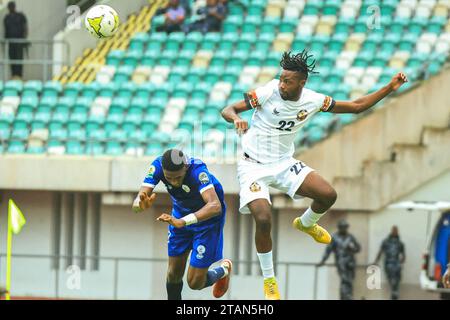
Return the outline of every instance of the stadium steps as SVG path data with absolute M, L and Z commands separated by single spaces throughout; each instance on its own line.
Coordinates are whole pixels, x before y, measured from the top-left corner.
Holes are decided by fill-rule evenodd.
M 336 188 L 339 197 L 333 209 L 371 211 L 380 209 L 406 195 L 425 183 L 450 169 L 450 108 L 450 98 L 438 92 L 445 92 L 445 87 L 450 79 L 450 69 L 446 69 L 443 73 L 426 81 L 420 86 L 393 99 L 383 107 L 358 120 L 309 149 L 297 155 L 297 157 L 314 168 Z M 429 110 L 432 105 L 433 111 Z
M 121 23 L 117 34 L 112 38 L 99 41 L 97 47 L 93 49 L 89 48 L 85 50 L 82 57 L 77 58 L 73 66 L 63 68 L 62 73 L 54 78 L 55 81 L 59 81 L 63 84 L 73 82 L 90 83 L 95 80 L 97 73 L 105 64 L 107 54 L 113 50 L 124 50 L 129 47 L 130 40 L 136 32 L 147 32 L 150 28 L 150 23 L 154 14 L 159 7 L 165 4 L 168 0 L 158 0 L 156 1 L 151 1 L 149 5 L 142 8 L 139 13 L 130 15 L 125 22 Z

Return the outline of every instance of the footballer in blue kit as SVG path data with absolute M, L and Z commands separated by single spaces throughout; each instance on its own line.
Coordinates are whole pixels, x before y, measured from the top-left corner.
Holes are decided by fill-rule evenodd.
M 198 159 L 187 157 L 181 150 L 171 149 L 153 161 L 133 205 L 133 211 L 141 212 L 149 208 L 157 198 L 153 190 L 159 182 L 164 183 L 173 203 L 172 214 L 161 214 L 156 220 L 169 223 L 168 253 L 169 259 L 166 288 L 169 300 L 181 300 L 181 294 L 186 263 L 190 252 L 192 251 L 187 278 L 188 285 L 191 289 L 200 290 L 213 285 L 213 296 L 218 298 L 224 295 L 228 289 L 232 265 L 230 260 L 224 259 L 220 267 L 208 270 L 212 264 L 223 259 L 223 228 L 225 223 L 226 209 L 223 189 L 220 183 L 209 171 L 205 163 Z

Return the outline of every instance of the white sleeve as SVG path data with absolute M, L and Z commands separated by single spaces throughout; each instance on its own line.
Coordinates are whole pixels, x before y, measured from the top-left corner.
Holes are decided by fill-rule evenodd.
M 264 104 L 270 97 L 273 93 L 275 88 L 277 88 L 277 86 L 278 80 L 274 79 L 265 85 L 261 87 L 256 88 L 256 89 L 251 91 L 244 94 L 247 105 L 252 108 L 257 108 L 263 106 Z

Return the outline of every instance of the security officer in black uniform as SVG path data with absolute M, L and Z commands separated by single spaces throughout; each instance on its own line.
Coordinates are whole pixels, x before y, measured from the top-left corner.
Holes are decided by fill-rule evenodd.
M 334 252 L 335 256 L 335 262 L 341 282 L 340 287 L 340 300 L 351 300 L 353 297 L 353 282 L 355 275 L 355 266 L 356 268 L 355 254 L 360 251 L 361 247 L 355 237 L 348 232 L 349 224 L 344 220 L 340 220 L 338 223 L 338 232 L 332 236 L 332 241 L 326 248 L 325 254 L 318 266 L 323 266 L 331 253 Z
M 389 284 L 391 288 L 391 299 L 396 301 L 399 297 L 399 287 L 401 279 L 402 264 L 404 263 L 406 257 L 405 254 L 404 244 L 400 240 L 397 226 L 393 226 L 389 235 L 382 243 L 374 264 L 378 264 L 382 254 L 385 256 L 384 267 L 385 272 L 388 279 Z

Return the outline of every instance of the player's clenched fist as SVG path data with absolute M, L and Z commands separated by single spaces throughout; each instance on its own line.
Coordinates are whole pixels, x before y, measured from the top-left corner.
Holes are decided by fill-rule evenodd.
M 185 221 L 181 219 L 178 219 L 168 214 L 164 213 L 158 217 L 157 220 L 157 221 L 166 222 L 173 226 L 177 228 L 181 228 L 185 226 Z
M 143 211 L 151 207 L 156 198 L 156 194 L 152 193 L 150 197 L 146 192 L 141 192 L 136 198 L 133 203 L 132 207 L 134 212 L 138 213 Z
M 237 119 L 233 121 L 238 134 L 244 134 L 248 129 L 248 122 L 242 119 Z
M 402 85 L 407 82 L 408 82 L 408 80 L 405 74 L 400 72 L 401 73 L 397 73 L 392 79 L 390 84 L 392 89 L 393 90 L 395 91 L 396 90 Z

